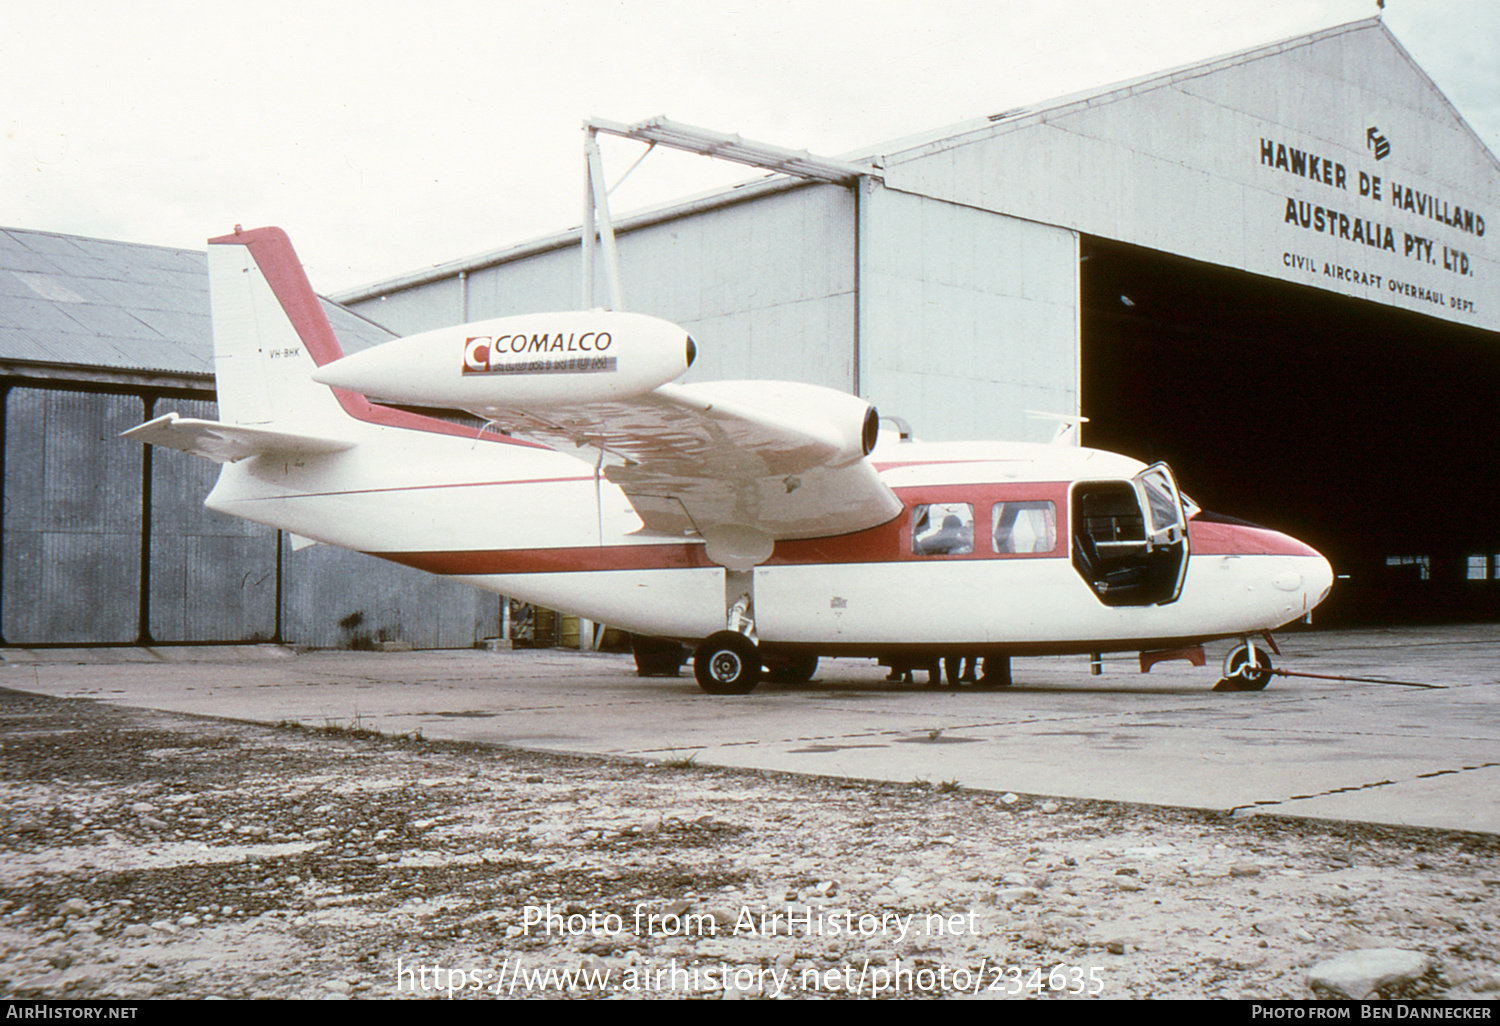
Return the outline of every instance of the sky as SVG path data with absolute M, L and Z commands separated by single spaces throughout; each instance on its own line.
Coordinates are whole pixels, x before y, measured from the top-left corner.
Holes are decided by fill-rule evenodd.
M 10 1 L 0 41 L 0 226 L 194 249 L 237 224 L 286 228 L 319 292 L 330 293 L 576 227 L 582 216 L 584 118 L 633 122 L 657 116 L 831 157 L 1004 110 L 1373 16 L 1376 0 L 705 0 L 370 0 Z M 1492 0 L 1387 0 L 1384 22 L 1492 150 L 1500 153 L 1500 4 Z M 609 198 L 615 216 L 760 175 L 755 169 L 658 149 Z M 614 183 L 644 149 L 633 141 L 601 137 L 607 179 Z

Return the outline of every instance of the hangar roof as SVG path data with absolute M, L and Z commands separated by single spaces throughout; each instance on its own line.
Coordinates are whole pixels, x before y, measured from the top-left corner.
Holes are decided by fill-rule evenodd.
M 1500 194 L 1500 162 L 1379 19 L 1368 19 L 1033 107 L 1005 110 L 986 120 L 886 147 L 881 163 L 886 188 L 1050 225 L 1488 330 L 1500 332 L 1500 308 L 1489 299 L 1500 261 L 1485 233 Z
M 213 352 L 205 252 L 16 229 L 0 229 L 0 361 L 110 371 L 140 371 L 206 377 L 213 375 Z M 356 351 L 393 337 L 390 332 L 325 299 L 324 308 L 346 351 Z
M 1422 87 L 1411 90 L 1409 80 L 1385 84 L 1392 95 L 1432 119 L 1451 119 L 1493 168 L 1500 170 L 1500 161 L 1378 16 L 1301 35 L 1091 89 L 1012 108 L 984 117 L 948 125 L 841 157 L 848 161 L 878 155 L 882 161 L 898 161 L 968 144 L 981 135 L 1000 135 L 1069 113 L 1135 97 L 1149 91 L 1285 54 L 1314 44 L 1371 30 L 1398 55 L 1405 72 Z M 1349 68 L 1325 69 L 1352 75 L 1357 73 Z M 1351 55 L 1348 62 L 1355 63 L 1357 58 Z M 1334 62 L 1345 56 L 1340 52 Z

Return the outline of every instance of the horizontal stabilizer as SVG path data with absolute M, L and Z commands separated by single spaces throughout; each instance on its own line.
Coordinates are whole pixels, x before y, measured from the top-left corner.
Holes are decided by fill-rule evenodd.
M 140 442 L 172 448 L 206 458 L 218 463 L 232 462 L 252 456 L 266 454 L 325 454 L 350 449 L 356 444 L 353 440 L 306 435 L 183 417 L 175 413 L 169 413 L 122 433 L 122 437 L 130 438 Z

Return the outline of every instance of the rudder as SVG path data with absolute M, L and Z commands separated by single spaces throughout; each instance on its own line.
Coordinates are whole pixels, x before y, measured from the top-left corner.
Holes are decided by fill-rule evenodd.
M 209 240 L 208 259 L 219 414 L 222 423 L 237 425 L 298 425 L 307 430 L 347 419 L 350 403 L 364 406 L 365 399 L 312 382 L 310 375 L 317 367 L 343 356 L 341 348 L 285 232 L 278 228 L 236 229 L 234 233 Z

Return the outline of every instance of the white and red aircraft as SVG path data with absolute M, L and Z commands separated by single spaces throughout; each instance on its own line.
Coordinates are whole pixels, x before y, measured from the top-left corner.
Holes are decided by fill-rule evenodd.
M 1308 613 L 1329 592 L 1332 570 L 1315 550 L 1281 533 L 1204 512 L 1182 496 L 1168 468 L 1069 444 L 919 443 L 879 432 L 876 411 L 860 398 L 823 387 L 780 382 L 673 384 L 695 359 L 695 341 L 681 328 L 650 316 L 602 310 L 509 317 L 425 332 L 345 357 L 284 232 L 238 229 L 208 246 L 220 421 L 162 416 L 126 434 L 224 463 L 208 507 L 665 641 L 695 645 L 695 675 L 705 692 L 746 694 L 765 671 L 784 679 L 811 679 L 819 656 L 864 656 L 927 666 L 939 657 L 984 657 L 990 684 L 1008 685 L 1011 655 L 1140 651 L 1142 670 L 1164 656 L 1203 662 L 1202 641 L 1243 638 L 1226 660 L 1224 685 L 1263 688 L 1272 671 L 1268 654 L 1251 639 Z M 479 431 L 372 402 L 469 410 L 488 423 Z

